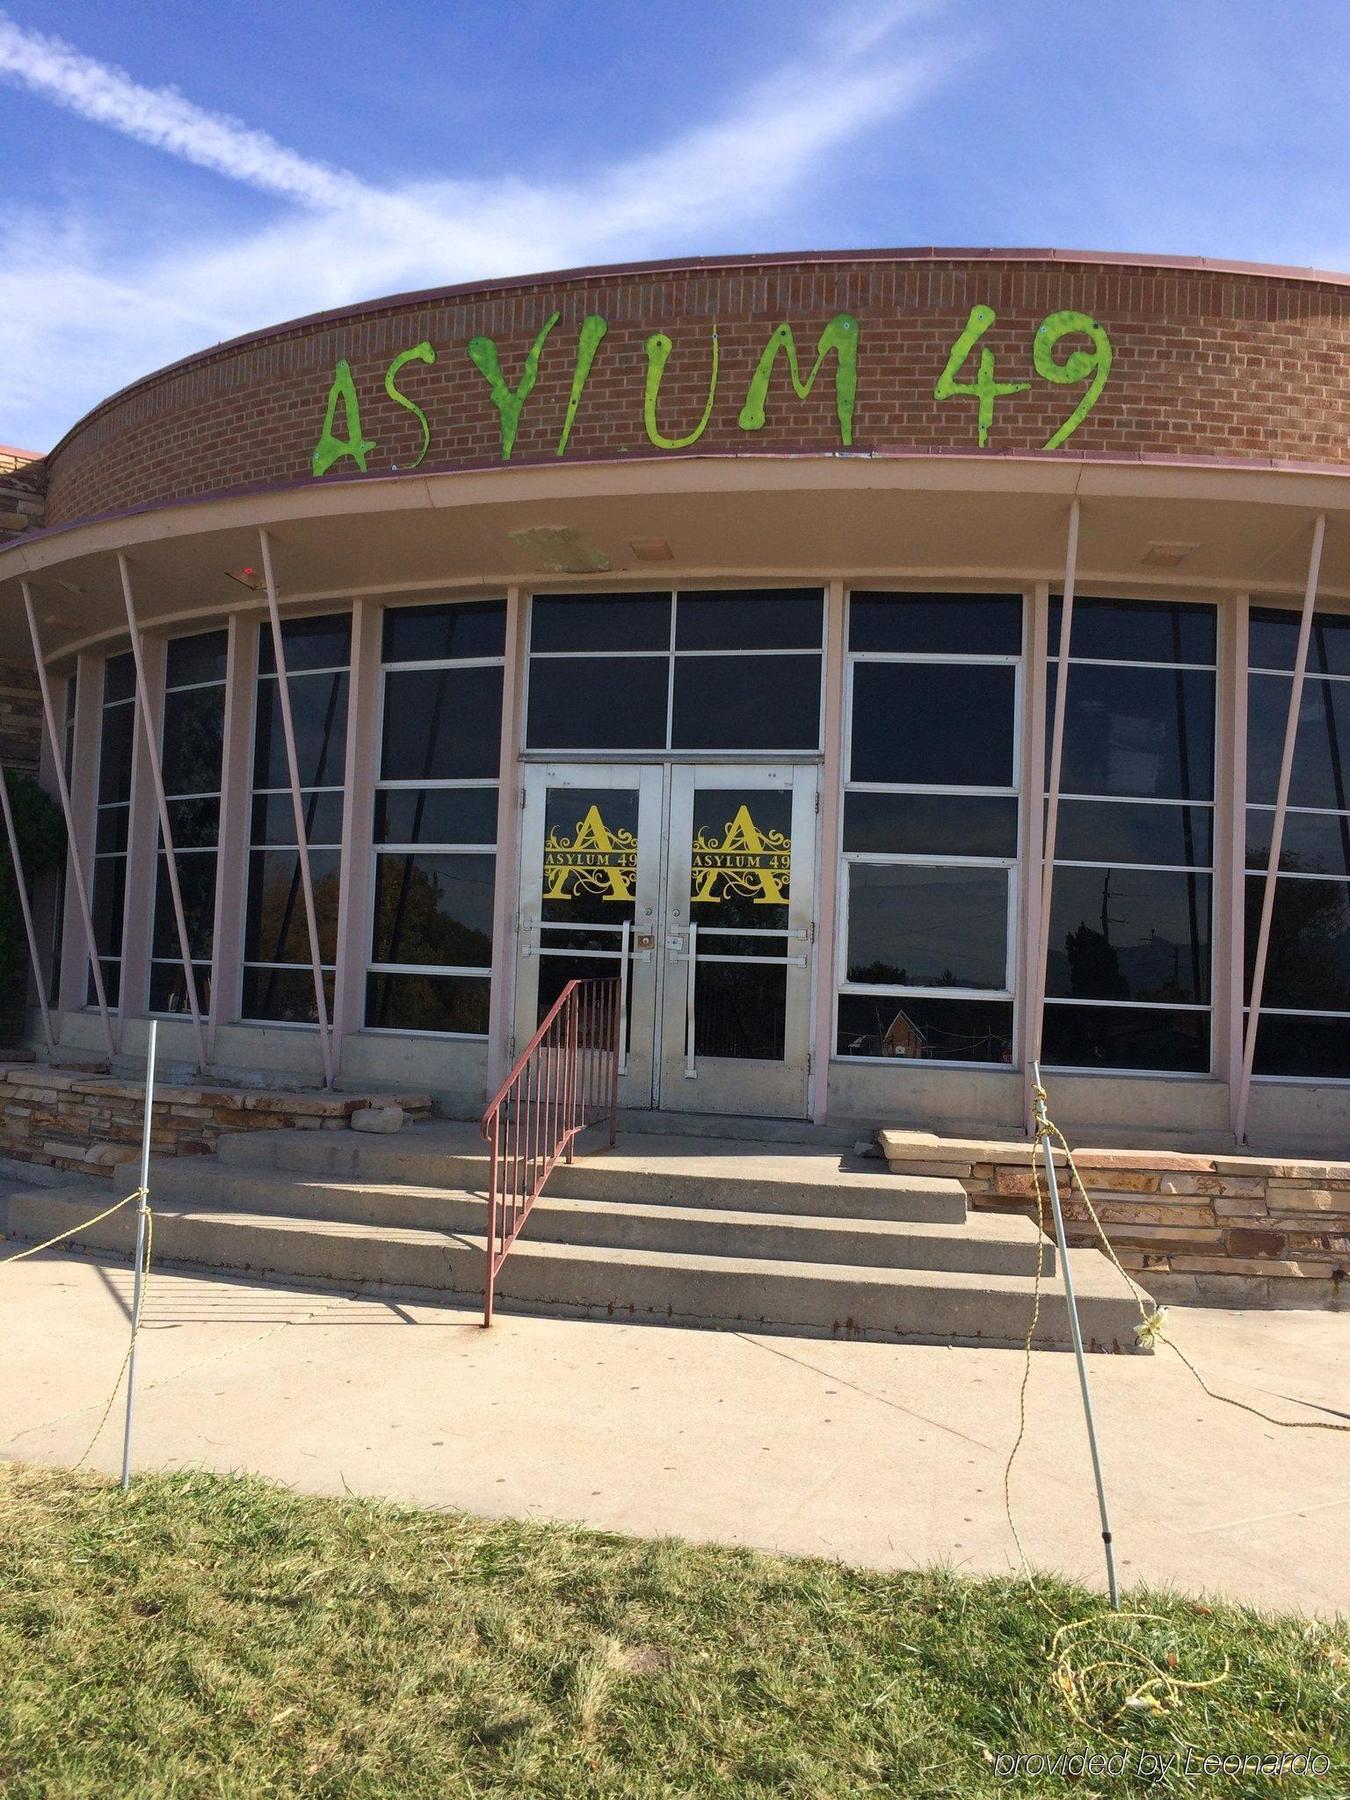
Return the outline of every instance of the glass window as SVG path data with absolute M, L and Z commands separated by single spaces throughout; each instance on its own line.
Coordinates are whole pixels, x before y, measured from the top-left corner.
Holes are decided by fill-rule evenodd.
M 125 909 L 127 841 L 136 722 L 134 658 L 129 651 L 104 661 L 91 902 L 95 938 L 108 1005 L 119 1005 Z M 87 986 L 87 1003 L 96 1004 L 97 995 L 91 971 Z
M 1280 850 L 1253 1065 L 1256 1074 L 1329 1079 L 1350 1079 L 1350 773 L 1350 614 L 1319 611 L 1313 617 Z M 1273 834 L 1279 773 L 1292 687 L 1292 676 L 1260 669 L 1293 670 L 1300 622 L 1299 610 L 1253 607 L 1249 619 L 1248 770 L 1244 991 L 1248 1004 Z
M 570 653 L 634 651 L 669 651 L 671 644 L 672 596 L 667 593 L 609 593 L 599 594 L 535 595 L 531 605 L 531 649 L 533 653 L 554 652 Z
M 1215 676 L 1207 671 L 1122 667 L 1071 663 L 1061 767 L 1061 793 L 1196 801 L 1213 797 Z M 1050 668 L 1049 718 L 1046 739 L 1047 768 L 1058 687 L 1058 668 Z
M 1012 666 L 950 663 L 857 662 L 854 666 L 849 781 L 936 787 L 1013 787 L 1016 753 L 1014 725 L 1016 672 Z
M 999 869 L 903 864 L 853 864 L 849 868 L 846 971 L 848 983 L 897 987 L 946 987 L 1003 990 L 1007 987 L 1009 872 Z
M 849 756 L 842 828 L 846 873 L 836 1048 L 837 1056 L 1004 1064 L 1011 1059 L 1014 1026 L 1008 944 L 1019 821 L 1017 719 L 1023 625 L 1021 596 L 863 592 L 849 596 Z
M 844 851 L 1011 859 L 1017 854 L 1018 804 L 1015 796 L 928 794 L 857 789 L 845 794 L 843 843 Z
M 1182 602 L 1160 602 L 1087 597 L 1075 600 L 1071 630 L 1070 656 L 1072 660 L 1082 659 L 1112 663 L 1139 663 L 1215 665 L 1217 617 L 1214 607 Z M 1059 656 L 1062 625 L 1062 596 L 1051 596 L 1048 655 Z
M 1210 1043 L 1212 878 L 1217 612 L 1212 605 L 1088 598 L 1074 605 L 1048 947 L 1043 1057 L 1047 1065 L 1196 1071 L 1207 1067 Z M 1059 687 L 1066 665 L 1052 661 L 1048 670 L 1047 770 Z M 1051 653 L 1059 637 L 1060 608 L 1052 602 Z
M 819 719 L 821 666 L 820 655 L 759 657 L 706 654 L 675 658 L 671 748 L 722 750 L 816 749 L 820 739 Z
M 48 1002 L 51 1007 L 59 1006 L 66 895 L 66 859 L 63 855 L 57 868 L 53 899 L 51 968 Z M 63 758 L 66 779 L 69 786 L 73 770 L 77 696 L 77 674 L 71 674 L 64 683 Z
M 299 857 L 295 849 L 294 817 L 270 630 L 260 631 L 250 844 L 245 918 L 244 971 L 241 1009 L 243 1018 L 312 1024 L 318 1021 Z M 287 620 L 282 627 L 322 966 L 327 991 L 331 986 L 336 955 L 349 687 L 350 615 Z
M 620 657 L 531 658 L 526 742 L 533 749 L 583 749 L 664 748 L 666 744 L 670 666 L 668 658 Z
M 483 1036 L 489 1025 L 505 627 L 504 600 L 387 609 L 384 620 L 383 722 L 373 824 L 375 875 L 365 1019 L 368 1028 Z M 435 665 L 414 670 L 396 666 L 407 659 Z
M 1011 1002 L 969 1001 L 913 996 L 891 997 L 842 994 L 838 1001 L 837 1056 L 846 1057 L 1009 1064 L 1013 1053 L 1013 1008 Z
M 821 649 L 823 630 L 823 593 L 818 589 L 681 592 L 678 597 L 675 648 L 681 650 Z
M 876 651 L 915 654 L 967 654 L 1019 656 L 1022 648 L 1022 596 L 1018 594 L 963 594 L 906 592 L 853 591 L 849 600 L 849 649 L 854 652 Z
M 526 744 L 533 750 L 817 750 L 820 742 L 821 668 L 824 596 L 818 588 L 535 596 L 532 605 Z
M 167 645 L 161 764 L 198 1005 L 203 1012 L 209 1010 L 216 893 L 228 634 L 221 630 L 174 639 Z M 160 839 L 151 945 L 150 1010 L 158 1012 L 190 1011 L 187 981 L 183 968 L 165 849 Z

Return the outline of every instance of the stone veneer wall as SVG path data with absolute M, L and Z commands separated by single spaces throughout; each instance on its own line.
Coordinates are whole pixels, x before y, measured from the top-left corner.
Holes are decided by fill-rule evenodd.
M 1245 1307 L 1350 1308 L 1350 1162 L 1147 1150 L 1075 1149 L 1075 1161 L 1111 1243 L 1123 1266 L 1159 1301 Z M 1012 1211 L 1036 1217 L 1030 1144 L 940 1138 L 919 1132 L 884 1130 L 879 1139 L 892 1172 L 958 1178 L 975 1208 Z M 1061 1181 L 1069 1243 L 1089 1246 L 1097 1241 L 1082 1201 Z
M 112 1174 L 116 1166 L 137 1159 L 142 1135 L 143 1083 L 31 1065 L 0 1066 L 0 1155 L 86 1174 Z M 427 1094 L 352 1094 L 159 1085 L 155 1092 L 151 1147 L 160 1157 L 211 1153 L 225 1132 L 287 1128 L 332 1130 L 348 1128 L 352 1113 L 373 1105 L 400 1105 L 412 1119 L 431 1116 L 431 1100 Z

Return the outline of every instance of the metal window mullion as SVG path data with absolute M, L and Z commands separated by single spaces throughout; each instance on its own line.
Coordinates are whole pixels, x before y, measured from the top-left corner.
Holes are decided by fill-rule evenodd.
M 271 552 L 270 535 L 266 528 L 260 528 L 259 534 L 276 671 L 294 819 L 314 983 L 325 1087 L 332 1087 L 334 1079 L 333 1050 L 314 896 L 297 755 L 281 624 Z
M 191 1017 L 197 1047 L 199 1070 L 206 1070 L 207 1052 L 175 851 L 162 772 L 155 720 L 152 714 L 144 664 L 144 645 L 136 616 L 128 562 L 124 553 L 118 552 L 117 560 L 133 657 L 137 695 L 150 774 L 155 796 L 160 833 Z M 152 897 L 150 927 L 153 938 L 153 901 Z
M 1289 793 L 1326 526 L 1326 515 L 1319 512 L 1314 523 L 1287 714 L 1260 915 L 1244 1035 L 1241 1070 L 1233 1101 L 1232 1126 L 1236 1141 L 1244 1143 L 1264 979 Z
M 23 579 L 20 584 L 35 660 L 46 727 L 53 757 L 53 768 L 66 825 L 70 868 L 74 875 L 74 883 L 97 1001 L 110 1054 L 116 1054 L 117 1047 L 108 1006 L 102 969 L 92 919 L 88 888 L 80 855 L 63 755 L 63 741 L 57 734 L 49 681 L 46 670 L 30 585 Z

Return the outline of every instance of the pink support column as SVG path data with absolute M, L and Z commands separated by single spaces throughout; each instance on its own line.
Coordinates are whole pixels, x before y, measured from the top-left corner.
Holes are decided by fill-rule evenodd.
M 510 586 L 507 595 L 501 726 L 492 957 L 486 1091 L 491 1096 L 510 1069 L 519 901 L 520 768 L 518 756 L 523 734 L 523 702 L 526 653 L 526 603 L 519 586 Z
M 53 767 L 67 830 L 70 866 L 83 927 L 97 1002 L 110 1055 L 117 1055 L 117 1044 L 108 1007 L 102 969 L 98 953 L 83 865 L 78 850 L 78 842 L 65 769 L 63 746 L 57 733 L 53 705 L 30 586 L 25 579 L 20 584 L 37 670 L 45 722 L 53 758 Z
M 1238 1142 L 1244 1142 L 1264 978 L 1287 806 L 1326 525 L 1326 514 L 1319 514 L 1315 520 L 1304 594 L 1273 819 L 1267 868 L 1263 885 L 1262 905 L 1254 958 L 1251 988 L 1240 1075 L 1233 1097 L 1232 1129 Z
M 45 989 L 43 971 L 31 911 L 19 843 L 8 792 L 7 775 L 0 765 L 0 801 L 9 847 L 13 875 L 18 892 L 40 1012 L 44 1039 L 49 1052 L 55 1047 Z
M 273 644 L 298 854 L 316 999 L 325 1086 L 332 1087 L 334 1080 L 333 1055 L 315 904 L 283 641 L 268 531 L 261 527 L 259 534 Z
M 1040 908 L 1036 926 L 1036 942 L 1027 999 L 1031 1010 L 1028 1035 L 1030 1050 L 1023 1073 L 1027 1116 L 1032 1117 L 1033 1063 L 1039 1062 L 1041 1054 L 1051 906 L 1069 666 L 1068 666 L 1079 538 L 1080 504 L 1076 496 L 1071 503 L 1068 529 L 1059 644 L 1055 713 L 1051 736 L 1051 752 L 1045 804 L 1045 820 L 1041 856 Z M 1040 805 L 1039 769 L 1029 771 L 1028 804 Z M 1048 691 L 1048 648 L 1047 644 L 1047 695 Z
M 125 554 L 118 553 L 118 564 L 134 662 L 138 705 L 154 792 L 189 1006 L 197 1048 L 199 1071 L 205 1071 L 207 1051 L 177 867 L 176 856 L 163 781 L 160 756 L 145 674 L 142 638 L 136 618 L 128 563 Z

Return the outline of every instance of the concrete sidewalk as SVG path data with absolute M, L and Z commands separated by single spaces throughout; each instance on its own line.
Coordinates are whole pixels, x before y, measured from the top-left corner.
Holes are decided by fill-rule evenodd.
M 1016 1428 L 1020 1352 L 863 1343 L 503 1315 L 489 1334 L 471 1312 L 155 1271 L 140 1354 L 136 1467 L 249 1470 L 318 1494 L 351 1490 L 477 1513 L 545 1516 L 627 1533 L 721 1540 L 893 1569 L 943 1560 L 967 1572 L 1007 1571 L 1017 1559 L 1003 1510 L 1002 1471 Z M 1169 1351 L 1156 1356 L 1091 1359 L 1122 1580 L 1218 1593 L 1262 1606 L 1350 1612 L 1350 1434 L 1280 1429 L 1207 1398 Z M 86 1448 L 125 1352 L 132 1273 L 124 1266 L 52 1252 L 0 1271 L 0 1455 L 63 1466 Z M 1341 1314 L 1174 1310 L 1171 1325 L 1212 1385 L 1282 1417 L 1350 1420 L 1350 1320 Z M 1015 1516 L 1032 1562 L 1102 1585 L 1101 1548 L 1072 1356 L 1040 1353 L 1033 1361 L 1029 1433 L 1014 1474 Z M 120 1401 L 89 1465 L 110 1472 L 120 1464 Z

